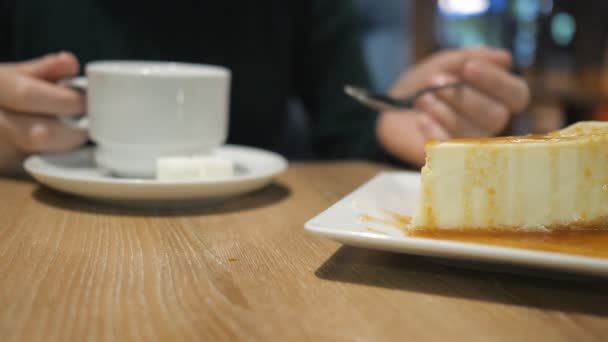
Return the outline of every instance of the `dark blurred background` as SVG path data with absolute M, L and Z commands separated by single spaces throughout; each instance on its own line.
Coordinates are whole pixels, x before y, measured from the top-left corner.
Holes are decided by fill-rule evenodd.
M 608 1 L 574 0 L 355 0 L 360 12 L 365 54 L 377 89 L 384 91 L 395 81 L 401 70 L 439 49 L 485 45 L 506 48 L 513 53 L 515 63 L 513 71 L 524 76 L 530 84 L 533 95 L 532 102 L 526 112 L 514 118 L 509 130 L 511 134 L 540 133 L 556 129 L 575 121 L 591 119 L 608 121 L 608 77 L 606 39 L 608 31 L 608 19 L 603 18 L 608 12 Z

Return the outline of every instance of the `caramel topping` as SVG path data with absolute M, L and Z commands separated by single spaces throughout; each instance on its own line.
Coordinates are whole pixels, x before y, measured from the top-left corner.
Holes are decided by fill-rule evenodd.
M 497 143 L 505 144 L 503 143 L 516 144 L 534 143 L 543 142 L 563 142 L 575 140 L 580 136 L 565 136 L 543 135 L 525 135 L 523 136 L 506 136 L 502 137 L 482 138 L 469 138 L 453 139 L 448 141 L 452 143 L 477 144 L 499 144 Z
M 503 143 L 519 144 L 543 142 L 564 142 L 576 140 L 583 138 L 593 140 L 593 138 L 602 137 L 608 138 L 608 125 L 599 127 L 593 126 L 583 126 L 572 128 L 567 128 L 562 130 L 551 132 L 547 134 L 534 134 L 519 136 L 509 136 L 485 138 L 466 138 L 454 139 L 447 141 L 453 143 L 476 144 L 492 144 Z M 434 140 L 427 142 L 427 145 L 435 145 L 440 143 Z

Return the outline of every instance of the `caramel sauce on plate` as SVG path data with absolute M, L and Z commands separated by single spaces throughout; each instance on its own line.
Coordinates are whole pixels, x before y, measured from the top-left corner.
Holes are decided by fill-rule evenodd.
M 401 230 L 410 223 L 412 217 L 408 216 L 402 215 L 386 211 L 385 213 L 389 218 L 380 218 L 369 215 L 361 215 L 359 219 L 363 222 L 372 223 L 377 223 L 387 225 Z
M 529 250 L 551 252 L 573 255 L 592 257 L 608 258 L 608 230 L 559 230 L 547 232 L 523 232 L 480 230 L 440 230 L 436 229 L 422 230 L 412 230 L 408 229 L 411 217 L 394 213 L 387 214 L 389 218 L 381 219 L 365 215 L 361 217 L 362 222 L 372 222 L 385 224 L 393 228 L 401 230 L 405 235 L 415 238 L 425 238 L 496 246 Z M 374 229 L 367 229 L 371 232 L 379 232 Z
M 563 231 L 541 232 L 510 232 L 490 231 L 462 230 L 458 231 L 448 230 L 423 230 L 409 232 L 408 236 L 425 238 L 472 243 L 549 252 L 594 257 L 608 258 L 608 231 L 592 230 Z

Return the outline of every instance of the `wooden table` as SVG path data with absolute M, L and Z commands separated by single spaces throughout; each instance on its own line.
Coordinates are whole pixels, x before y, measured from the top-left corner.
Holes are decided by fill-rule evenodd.
M 608 341 L 608 284 L 599 282 L 561 281 L 474 271 L 444 266 L 425 258 L 346 247 L 311 235 L 303 231 L 303 223 L 384 168 L 378 164 L 354 163 L 294 164 L 272 186 L 216 207 L 175 210 L 129 209 L 98 204 L 45 189 L 28 180 L 0 179 L 0 341 L 108 341 L 131 340 L 154 341 L 270 340 L 343 341 L 431 341 Z

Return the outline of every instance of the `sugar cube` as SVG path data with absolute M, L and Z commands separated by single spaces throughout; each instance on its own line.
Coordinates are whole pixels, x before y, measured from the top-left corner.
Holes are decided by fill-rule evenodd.
M 199 161 L 200 179 L 205 180 L 212 180 L 225 179 L 233 176 L 234 169 L 232 161 L 223 158 L 215 157 L 199 157 Z
M 229 178 L 233 176 L 234 172 L 234 166 L 232 161 L 223 158 L 212 156 L 174 156 L 170 157 L 157 158 L 157 179 L 166 181 L 183 180 L 216 180 Z
M 180 180 L 197 180 L 200 176 L 200 170 L 199 163 L 195 158 L 183 157 L 165 157 L 157 159 L 157 179 L 165 181 Z

